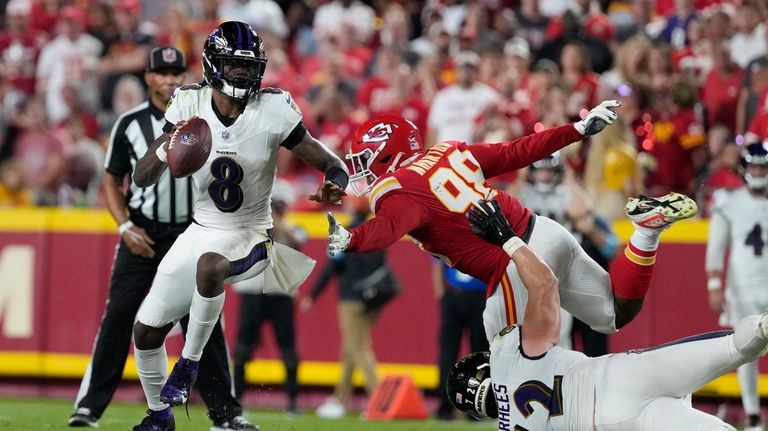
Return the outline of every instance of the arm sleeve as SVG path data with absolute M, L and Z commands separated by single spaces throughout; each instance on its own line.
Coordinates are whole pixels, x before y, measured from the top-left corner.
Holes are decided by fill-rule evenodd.
M 724 263 L 725 253 L 730 241 L 729 234 L 730 229 L 729 222 L 718 209 L 712 215 L 709 222 L 709 232 L 706 253 L 706 260 L 705 267 L 706 271 L 722 271 L 724 267 Z
M 131 172 L 132 167 L 131 164 L 131 155 L 132 147 L 125 136 L 126 122 L 122 117 L 115 125 L 111 132 L 104 166 L 107 172 L 118 177 L 123 177 Z
M 302 122 L 300 121 L 288 135 L 281 143 L 280 146 L 284 147 L 289 150 L 293 148 L 300 143 L 307 131 Z
M 583 139 L 582 135 L 570 124 L 569 124 L 523 137 L 516 140 L 493 144 L 484 143 L 470 145 L 469 149 L 480 165 L 486 178 L 491 178 L 495 176 L 519 169 L 545 157 L 570 144 Z
M 351 252 L 365 252 L 382 250 L 394 243 L 413 230 L 428 223 L 428 217 L 426 209 L 413 198 L 400 194 L 383 197 L 377 204 L 376 217 L 348 230 L 353 234 L 347 250 Z M 403 211 L 403 207 L 409 210 Z

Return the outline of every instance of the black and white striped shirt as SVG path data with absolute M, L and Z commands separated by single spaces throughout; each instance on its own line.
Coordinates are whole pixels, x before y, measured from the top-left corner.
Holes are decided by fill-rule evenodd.
M 105 168 L 108 173 L 118 177 L 132 176 L 138 160 L 143 156 L 153 141 L 162 134 L 165 123 L 164 113 L 147 101 L 121 115 L 117 120 L 111 132 L 105 163 Z M 137 212 L 154 222 L 170 224 L 185 224 L 190 222 L 193 202 L 192 176 L 182 179 L 174 179 L 166 169 L 155 185 L 142 188 L 131 182 L 125 202 L 131 213 Z

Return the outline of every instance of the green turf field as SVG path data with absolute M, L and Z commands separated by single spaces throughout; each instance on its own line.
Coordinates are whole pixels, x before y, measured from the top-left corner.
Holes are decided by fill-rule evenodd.
M 439 430 L 458 431 L 480 431 L 493 429 L 493 423 L 489 421 L 473 423 L 462 420 L 450 422 L 439 422 L 434 420 L 420 421 L 393 421 L 385 422 L 360 420 L 358 415 L 335 421 L 323 420 L 316 417 L 311 413 L 307 413 L 295 419 L 287 419 L 283 412 L 259 411 L 249 411 L 246 415 L 251 421 L 260 425 L 263 431 L 435 431 Z M 65 400 L 0 398 L 0 430 L 7 431 L 58 430 L 74 430 L 66 426 L 66 421 L 72 410 L 72 401 Z M 144 407 L 139 404 L 113 403 L 100 421 L 98 430 L 129 430 L 142 419 Z M 192 406 L 189 410 L 191 420 L 187 419 L 183 408 L 176 408 L 176 429 L 180 431 L 207 431 L 211 424 L 200 406 Z

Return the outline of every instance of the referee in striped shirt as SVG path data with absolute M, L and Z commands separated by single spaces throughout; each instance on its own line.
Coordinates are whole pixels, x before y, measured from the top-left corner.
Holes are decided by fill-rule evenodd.
M 128 354 L 135 317 L 140 305 L 150 288 L 158 266 L 175 240 L 186 228 L 192 220 L 192 178 L 174 179 L 167 170 L 155 185 L 141 188 L 131 182 L 131 175 L 138 159 L 142 157 L 151 143 L 163 133 L 164 111 L 175 89 L 185 81 L 186 60 L 179 50 L 167 46 L 151 50 L 145 81 L 148 86 L 149 100 L 122 114 L 112 129 L 105 165 L 106 171 L 104 186 L 108 209 L 119 226 L 120 241 L 113 264 L 109 294 L 89 365 L 80 387 L 75 404 L 75 411 L 67 422 L 71 426 L 96 426 L 119 384 Z M 218 322 L 202 356 L 197 383 L 214 424 L 210 431 L 233 430 L 259 430 L 242 416 L 242 407 L 233 396 L 226 344 L 220 322 Z M 181 323 L 186 332 L 186 316 Z

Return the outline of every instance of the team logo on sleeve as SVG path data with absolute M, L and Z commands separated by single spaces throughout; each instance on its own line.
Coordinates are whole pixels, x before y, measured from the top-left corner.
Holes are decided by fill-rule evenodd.
M 302 115 L 300 108 L 298 106 L 295 101 L 291 96 L 290 93 L 286 93 L 286 99 L 287 103 L 291 106 L 291 108 L 299 114 Z

